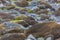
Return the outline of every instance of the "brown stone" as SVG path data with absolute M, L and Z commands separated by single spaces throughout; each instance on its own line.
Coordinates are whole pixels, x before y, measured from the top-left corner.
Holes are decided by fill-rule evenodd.
M 53 7 L 49 4 L 45 2 L 40 1 L 39 0 L 37 4 L 40 5 L 44 5 L 42 7 L 48 8 L 52 8 Z M 40 7 L 39 5 L 38 7 Z
M 37 14 L 48 14 L 48 11 L 43 9 L 43 10 L 38 11 Z
M 17 5 L 23 7 L 28 6 L 29 3 L 25 0 L 20 0 L 22 1 L 17 2 Z
M 27 22 L 23 21 L 19 21 L 18 24 L 20 24 L 24 26 L 24 27 L 28 27 L 29 25 Z
M 24 19 L 29 25 L 33 25 L 37 23 L 32 17 L 26 17 L 28 18 Z
M 38 9 L 34 9 L 33 12 L 37 14 L 48 14 L 48 10 L 47 9 L 43 9 L 37 8 Z
M 9 14 L 8 13 L 0 12 L 0 16 L 1 18 L 6 20 L 10 20 L 14 19 L 14 16 L 12 16 Z
M 56 10 L 53 14 L 56 16 L 60 16 L 60 10 Z
M 54 39 L 60 36 L 60 25 L 54 22 L 46 22 L 44 23 L 38 23 L 34 25 L 30 28 L 27 30 L 25 34 L 27 35 L 31 34 L 35 37 L 42 37 L 40 36 L 44 37 L 51 34 L 52 35 L 54 36 Z
M 50 16 L 46 15 L 42 14 L 44 15 L 40 15 L 41 19 L 42 20 L 49 19 L 49 17 Z
M 23 33 L 25 32 L 21 29 L 17 28 L 12 28 L 14 29 L 6 29 L 3 33 L 5 34 L 10 33 Z M 5 32 L 6 33 L 4 33 L 4 32 Z
M 14 33 L 16 34 L 7 34 L 3 36 L 2 36 L 0 40 L 25 40 L 26 36 L 25 38 L 25 35 L 21 34 Z

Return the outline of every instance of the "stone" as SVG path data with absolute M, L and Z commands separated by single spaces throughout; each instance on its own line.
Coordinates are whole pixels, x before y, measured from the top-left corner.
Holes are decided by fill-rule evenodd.
M 58 24 L 54 22 L 46 22 L 42 23 L 38 23 L 29 28 L 25 33 L 27 35 L 32 34 L 35 38 L 48 36 L 50 34 L 54 36 L 54 39 L 60 36 L 60 31 L 59 33 L 60 28 L 60 24 Z M 35 30 L 36 29 L 38 30 Z
M 26 37 L 24 36 L 26 35 L 15 33 L 11 34 L 6 34 L 0 38 L 0 40 L 25 40 Z
M 15 3 L 19 6 L 22 7 L 24 7 L 29 5 L 29 3 L 27 1 L 23 0 L 20 1 Z

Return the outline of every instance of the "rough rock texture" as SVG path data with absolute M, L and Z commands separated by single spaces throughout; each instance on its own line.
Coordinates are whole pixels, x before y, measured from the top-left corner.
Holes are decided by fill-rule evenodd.
M 60 40 L 60 38 L 59 38 L 55 40 Z
M 42 7 L 48 8 L 52 8 L 51 5 L 48 4 L 48 3 L 40 1 L 39 0 L 37 4 L 40 5 L 45 5 Z M 40 7 L 39 5 L 38 7 Z
M 47 15 L 42 14 L 40 15 L 41 19 L 42 20 L 49 19 L 49 16 Z
M 30 25 L 26 22 L 24 21 L 20 21 L 16 23 L 23 25 L 24 27 L 28 27 Z
M 56 16 L 60 16 L 60 9 L 56 10 L 53 14 Z
M 23 7 L 28 6 L 29 3 L 25 0 L 20 0 L 22 1 L 17 2 L 17 5 Z
M 24 33 L 24 31 L 18 28 L 15 28 L 11 29 L 7 29 L 3 31 L 3 35 L 9 33 Z
M 18 33 L 20 34 L 17 33 L 13 33 L 15 34 L 7 34 L 3 36 L 2 36 L 0 40 L 25 40 L 25 35 Z
M 29 25 L 33 25 L 37 23 L 32 17 L 28 17 L 24 19 Z
M 0 36 L 2 36 L 4 30 L 6 29 L 4 25 L 0 24 Z
M 43 23 L 38 23 L 34 25 L 26 31 L 26 35 L 32 34 L 32 35 L 36 37 L 40 37 L 43 36 L 44 37 L 50 35 L 50 34 L 54 36 L 54 39 L 60 36 L 60 25 L 54 22 L 47 22 Z M 37 30 L 36 31 L 36 29 L 37 29 Z
M 10 20 L 14 19 L 14 16 L 9 15 L 8 13 L 0 12 L 0 16 L 2 19 L 9 20 L 10 18 Z
M 48 14 L 48 10 L 44 9 L 42 9 L 36 8 L 38 9 L 34 9 L 33 12 L 37 14 Z

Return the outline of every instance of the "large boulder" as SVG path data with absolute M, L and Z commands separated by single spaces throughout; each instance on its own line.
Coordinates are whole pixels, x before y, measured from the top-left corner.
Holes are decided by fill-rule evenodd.
M 11 29 L 6 29 L 1 33 L 4 35 L 10 33 L 24 33 L 24 30 L 22 30 L 19 28 L 13 28 Z
M 34 13 L 39 14 L 48 14 L 48 10 L 47 9 L 43 9 L 37 8 L 33 10 Z
M 60 24 L 58 24 L 54 22 L 47 22 L 43 23 L 38 23 L 29 28 L 26 32 L 26 35 L 32 34 L 34 37 L 45 37 L 49 35 L 51 36 L 52 34 L 54 37 L 54 39 L 57 39 L 55 38 L 60 37 L 60 30 L 59 32 L 60 28 Z
M 19 34 L 21 33 L 17 34 L 19 33 L 15 33 L 11 34 L 7 34 L 1 37 L 0 40 L 25 40 L 25 38 L 26 38 L 24 34 Z
M 0 17 L 5 20 L 13 20 L 15 17 L 9 14 L 10 13 L 0 12 Z
M 16 8 L 15 7 L 15 6 L 11 4 L 6 4 L 6 7 L 8 10 Z
M 45 2 L 39 1 L 38 0 L 38 4 L 37 2 L 39 8 L 41 8 L 42 5 L 42 8 L 51 8 L 53 7 L 49 4 Z
M 28 6 L 29 3 L 25 0 L 20 0 L 22 1 L 16 2 L 17 5 L 23 7 Z

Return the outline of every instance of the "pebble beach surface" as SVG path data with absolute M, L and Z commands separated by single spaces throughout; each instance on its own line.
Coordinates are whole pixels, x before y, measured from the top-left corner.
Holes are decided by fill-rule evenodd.
M 60 1 L 56 0 L 0 0 L 0 40 L 60 40 Z

